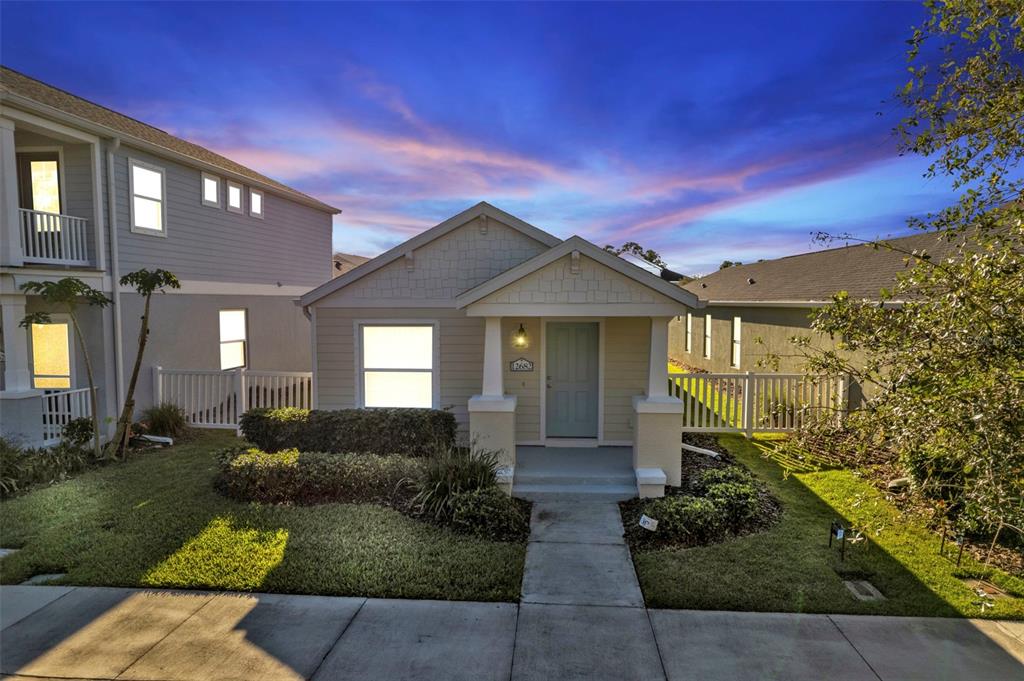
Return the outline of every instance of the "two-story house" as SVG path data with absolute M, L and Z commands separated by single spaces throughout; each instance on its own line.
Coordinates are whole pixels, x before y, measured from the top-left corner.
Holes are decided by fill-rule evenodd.
M 153 297 L 151 335 L 136 395 L 138 409 L 153 404 L 152 366 L 217 372 L 241 368 L 309 372 L 311 364 L 310 324 L 295 299 L 332 275 L 332 216 L 341 211 L 202 147 L 4 67 L 0 73 L 0 291 L 3 364 L 0 405 L 3 434 L 33 444 L 54 437 L 42 429 L 41 410 L 61 392 L 83 390 L 87 385 L 82 354 L 68 319 L 57 314 L 50 325 L 19 326 L 27 313 L 45 308 L 41 300 L 20 290 L 22 283 L 73 276 L 104 292 L 113 302 L 104 309 L 80 307 L 78 314 L 98 390 L 100 418 L 116 417 L 135 358 L 143 300 L 117 283 L 122 275 L 141 268 L 170 270 L 181 280 L 181 289 Z

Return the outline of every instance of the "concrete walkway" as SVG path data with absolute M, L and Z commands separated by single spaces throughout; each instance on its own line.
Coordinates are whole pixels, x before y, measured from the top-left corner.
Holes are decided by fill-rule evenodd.
M 587 679 L 642 680 L 845 679 L 873 681 L 973 679 L 1019 681 L 1024 677 L 1024 624 L 965 620 L 650 610 L 628 606 L 559 605 L 530 602 L 516 604 L 385 600 L 284 595 L 159 591 L 88 587 L 0 586 L 0 671 L 5 679 L 86 679 L 272 681 L 288 679 L 433 680 Z

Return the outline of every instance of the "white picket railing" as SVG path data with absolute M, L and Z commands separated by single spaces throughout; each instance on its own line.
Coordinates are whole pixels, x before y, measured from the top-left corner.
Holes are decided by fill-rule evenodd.
M 60 442 L 64 428 L 70 421 L 79 418 L 92 416 L 92 406 L 89 387 L 78 389 L 48 392 L 43 397 L 42 409 L 43 431 L 43 446 L 51 446 Z
M 251 408 L 271 407 L 289 407 L 312 408 L 312 372 L 254 371 L 239 369 L 226 371 L 206 370 L 169 370 L 155 365 L 153 372 L 154 404 L 171 403 L 182 408 L 190 425 L 202 428 L 237 428 L 240 416 Z
M 757 373 L 752 372 L 716 374 L 704 373 L 673 373 L 669 374 L 669 394 L 683 400 L 683 432 L 741 432 L 749 435 L 755 432 L 792 432 L 810 419 L 819 418 L 841 418 L 847 406 L 845 379 L 797 374 Z
M 25 209 L 19 209 L 23 258 L 26 262 L 78 265 L 89 265 L 87 220 L 78 217 Z

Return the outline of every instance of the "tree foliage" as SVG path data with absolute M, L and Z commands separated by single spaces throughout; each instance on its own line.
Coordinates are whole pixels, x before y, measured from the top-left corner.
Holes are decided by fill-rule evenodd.
M 667 264 L 662 258 L 659 253 L 651 249 L 646 249 L 636 242 L 628 241 L 617 247 L 610 244 L 605 246 L 605 250 L 618 255 L 625 253 L 633 255 L 642 259 L 651 264 L 661 268 L 667 268 Z
M 904 252 L 907 268 L 876 302 L 857 301 L 842 292 L 816 313 L 811 328 L 840 340 L 836 350 L 814 350 L 808 338 L 797 339 L 811 372 L 850 375 L 867 388 L 868 400 L 847 418 L 843 433 L 853 455 L 886 451 L 912 474 L 922 492 L 942 500 L 939 506 L 963 528 L 997 538 L 1005 528 L 1024 529 L 1024 240 L 1021 159 L 1024 149 L 1024 14 L 1020 2 L 926 1 L 927 17 L 908 42 L 909 80 L 897 95 L 910 111 L 896 129 L 902 152 L 928 157 L 927 177 L 948 179 L 959 199 L 941 211 L 910 221 L 911 226 L 934 235 L 935 247 Z M 834 419 L 811 428 L 803 437 L 835 435 Z M 900 250 L 891 243 L 872 242 L 873 247 Z

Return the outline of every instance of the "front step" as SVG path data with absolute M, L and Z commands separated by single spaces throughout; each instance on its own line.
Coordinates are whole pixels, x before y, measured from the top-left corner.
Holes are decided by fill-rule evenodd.
M 569 473 L 559 474 L 550 474 L 521 472 L 517 471 L 514 476 L 514 481 L 517 486 L 521 484 L 528 485 L 560 485 L 603 486 L 620 486 L 635 487 L 636 479 L 634 472 L 626 474 L 613 473 L 590 475 L 585 475 Z
M 550 482 L 540 483 L 529 483 L 521 482 L 517 479 L 513 488 L 513 496 L 531 499 L 543 499 L 555 496 L 578 495 L 596 498 L 600 497 L 621 500 L 637 497 L 637 489 L 635 484 L 615 484 L 563 483 L 555 484 Z

